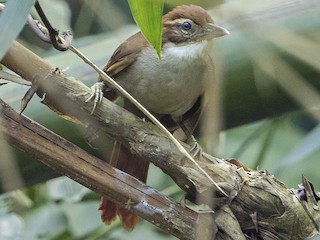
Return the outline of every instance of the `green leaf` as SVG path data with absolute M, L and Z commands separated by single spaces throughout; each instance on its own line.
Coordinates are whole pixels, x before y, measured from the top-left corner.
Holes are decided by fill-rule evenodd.
M 0 212 L 0 239 L 21 239 L 23 235 L 24 229 L 24 223 L 21 217 L 15 213 L 9 212 Z
M 288 165 L 295 165 L 308 159 L 306 158 L 320 149 L 320 125 L 318 125 L 306 135 L 294 149 L 281 161 L 281 165 L 279 166 L 279 170 L 285 169 Z
M 143 35 L 155 49 L 160 59 L 160 55 L 162 40 L 162 23 L 163 1 L 161 0 L 128 0 L 132 14 Z
M 95 230 L 104 225 L 100 217 L 99 213 L 97 209 L 99 205 L 99 200 L 95 201 L 89 201 L 78 203 L 65 203 L 61 204 L 69 225 L 68 230 L 75 239 L 83 238 L 91 232 Z
M 52 239 L 56 237 L 64 232 L 68 230 L 68 223 L 64 212 L 60 205 L 51 203 L 47 203 L 49 204 L 44 205 L 29 212 L 25 218 L 25 229 L 26 231 L 23 239 L 29 240 L 40 239 L 47 240 Z
M 26 22 L 27 16 L 31 8 L 34 4 L 36 0 L 26 0 L 22 1 L 18 0 L 12 0 L 7 1 L 6 6 L 0 16 L 0 40 L 1 44 L 0 53 L 0 61 L 12 44 L 13 40 L 17 37 Z
M 91 192 L 89 189 L 70 179 L 64 176 L 62 177 L 56 178 L 51 180 L 47 182 L 48 192 L 50 199 L 57 200 L 55 201 L 62 200 L 68 202 L 79 202 L 87 193 Z

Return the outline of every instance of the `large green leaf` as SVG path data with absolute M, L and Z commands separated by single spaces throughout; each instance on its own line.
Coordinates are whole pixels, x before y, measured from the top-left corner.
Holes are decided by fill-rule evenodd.
M 13 41 L 18 35 L 23 27 L 26 21 L 28 15 L 31 8 L 34 4 L 36 0 L 26 0 L 22 1 L 18 0 L 11 0 L 6 2 L 7 3 L 5 8 L 1 14 L 0 19 L 0 40 L 1 44 L 0 51 L 0 61 L 10 47 Z
M 160 55 L 162 40 L 162 22 L 163 0 L 128 0 L 133 16 L 142 33 L 145 37 L 155 49 L 160 59 Z

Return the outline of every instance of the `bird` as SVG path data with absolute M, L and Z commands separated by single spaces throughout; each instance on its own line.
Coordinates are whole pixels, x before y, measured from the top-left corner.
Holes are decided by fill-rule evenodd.
M 185 141 L 191 137 L 200 117 L 203 107 L 205 91 L 212 83 L 214 79 L 213 68 L 213 62 L 210 55 L 213 39 L 229 34 L 228 30 L 215 24 L 211 16 L 202 7 L 194 5 L 182 5 L 176 7 L 162 17 L 162 37 L 161 60 L 155 50 L 145 38 L 141 32 L 136 33 L 119 45 L 109 60 L 103 71 L 111 77 L 146 108 L 158 118 L 160 122 L 180 140 Z M 133 153 L 119 142 L 115 141 L 110 159 L 109 164 L 133 176 L 142 182 L 146 182 L 149 163 Z M 103 196 L 99 206 L 102 221 L 108 225 L 119 216 L 122 226 L 130 232 L 138 222 L 140 218 L 128 209 L 122 208 L 115 203 Z M 100 77 L 97 82 L 92 88 L 93 92 L 88 100 L 102 95 L 114 102 L 120 95 Z M 130 101 L 124 98 L 124 108 L 130 111 L 139 117 L 145 117 Z

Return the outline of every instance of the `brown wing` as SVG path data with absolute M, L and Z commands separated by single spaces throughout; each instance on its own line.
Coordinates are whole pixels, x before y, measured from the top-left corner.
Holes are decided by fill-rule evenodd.
M 103 69 L 108 75 L 116 80 L 116 75 L 121 71 L 129 66 L 134 62 L 141 51 L 145 47 L 149 45 L 147 41 L 140 32 L 138 32 L 129 38 L 118 47 L 111 57 L 107 64 Z M 116 100 L 118 98 L 118 94 L 116 91 L 109 88 L 104 88 L 104 97 L 105 97 L 112 101 Z M 98 81 L 103 81 L 100 76 Z
M 139 32 L 130 37 L 118 47 L 106 65 L 103 70 L 110 76 L 112 77 L 114 76 L 121 71 L 132 64 L 136 59 L 138 55 L 144 47 L 148 46 L 148 43 L 141 33 L 142 32 Z

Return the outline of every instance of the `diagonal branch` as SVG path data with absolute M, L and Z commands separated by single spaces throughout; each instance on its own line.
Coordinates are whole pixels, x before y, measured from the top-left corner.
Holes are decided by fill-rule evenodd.
M 89 154 L 80 148 L 64 139 L 38 124 L 27 118 L 17 113 L 1 100 L 0 101 L 1 124 L 0 133 L 4 134 L 11 145 L 25 152 L 62 174 L 67 176 L 94 191 L 111 199 L 124 207 L 130 202 L 134 207 L 131 209 L 148 221 L 156 222 L 161 228 L 180 238 L 187 233 L 190 239 L 195 235 L 193 231 L 197 218 L 197 214 L 191 210 L 182 206 L 139 181 L 133 177 L 117 169 Z

